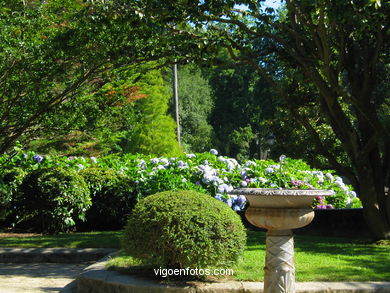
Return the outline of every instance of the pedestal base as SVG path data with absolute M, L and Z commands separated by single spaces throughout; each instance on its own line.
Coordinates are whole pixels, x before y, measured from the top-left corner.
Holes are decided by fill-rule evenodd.
M 295 293 L 295 276 L 294 253 L 294 244 L 292 230 L 268 230 L 266 237 L 266 260 L 264 284 L 264 293 Z

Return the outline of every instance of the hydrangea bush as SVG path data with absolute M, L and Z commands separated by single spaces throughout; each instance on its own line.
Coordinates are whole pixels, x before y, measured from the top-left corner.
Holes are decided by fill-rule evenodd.
M 228 194 L 234 188 L 246 187 L 273 188 L 316 189 L 326 189 L 334 191 L 334 197 L 318 198 L 314 204 L 316 208 L 322 209 L 329 208 L 356 208 L 361 207 L 361 203 L 350 185 L 345 184 L 341 178 L 331 170 L 319 170 L 311 168 L 308 164 L 301 160 L 281 157 L 282 161 L 264 160 L 248 160 L 240 164 L 234 159 L 219 155 L 217 150 L 213 149 L 206 153 L 187 154 L 177 157 L 168 158 L 136 154 L 114 155 L 98 158 L 44 156 L 31 152 L 21 153 L 12 157 L 0 156 L 0 163 L 5 169 L 20 168 L 27 172 L 44 167 L 60 166 L 78 171 L 91 167 L 96 167 L 116 170 L 134 182 L 138 197 L 142 197 L 159 192 L 169 190 L 192 190 L 206 192 L 229 205 L 233 209 L 237 211 L 243 209 L 246 203 L 243 197 Z

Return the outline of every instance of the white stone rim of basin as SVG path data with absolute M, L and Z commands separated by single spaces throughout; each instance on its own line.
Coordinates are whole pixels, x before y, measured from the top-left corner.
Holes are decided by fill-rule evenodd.
M 310 207 L 314 199 L 319 196 L 331 196 L 335 193 L 331 190 L 309 189 L 286 189 L 264 188 L 238 188 L 228 193 L 234 195 L 244 195 L 247 199 L 249 201 L 250 207 L 275 208 L 306 208 Z

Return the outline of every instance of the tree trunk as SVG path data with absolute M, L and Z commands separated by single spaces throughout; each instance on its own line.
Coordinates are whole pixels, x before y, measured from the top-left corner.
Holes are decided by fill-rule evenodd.
M 376 240 L 385 239 L 390 239 L 390 200 L 388 195 L 385 195 L 384 184 L 379 184 L 382 182 L 378 182 L 378 178 L 373 176 L 373 172 L 370 172 L 366 165 L 364 168 L 360 168 L 357 170 L 359 178 L 359 195 L 363 205 L 364 216 L 372 235 Z

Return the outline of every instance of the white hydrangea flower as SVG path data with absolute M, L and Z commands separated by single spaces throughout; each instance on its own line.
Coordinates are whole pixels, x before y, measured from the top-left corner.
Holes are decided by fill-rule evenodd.
M 323 174 L 321 175 L 322 174 L 318 174 L 316 175 L 318 183 L 321 184 L 324 182 L 324 178 Z
M 169 163 L 168 159 L 164 158 L 161 158 L 160 161 L 163 165 L 165 165 L 169 164 Z
M 334 178 L 332 174 L 330 173 L 326 173 L 325 175 L 327 179 L 331 182 L 333 182 Z
M 352 198 L 356 198 L 357 196 L 356 192 L 354 191 L 349 191 L 349 193 L 348 193 Z
M 269 168 L 278 169 L 280 169 L 280 165 L 278 164 L 274 165 L 270 165 Z
M 246 181 L 241 181 L 240 185 L 243 187 L 247 187 L 247 185 L 248 185 Z
M 186 154 L 186 157 L 189 158 L 194 158 L 197 156 L 194 154 Z
M 256 162 L 249 160 L 245 163 L 245 165 L 243 166 L 248 167 L 253 166 L 257 166 Z
M 160 162 L 159 158 L 154 158 L 150 160 L 152 162 L 150 163 L 157 164 Z
M 220 156 L 218 157 L 219 161 L 224 162 L 226 162 L 228 160 L 226 159 L 222 156 Z
M 259 177 L 258 180 L 259 182 L 264 184 L 264 182 L 265 184 L 268 180 L 262 177 Z
M 211 148 L 210 153 L 214 155 L 218 155 L 218 151 L 216 149 L 212 149 Z
M 270 167 L 269 167 L 265 169 L 265 173 L 270 174 L 274 173 L 274 168 Z

